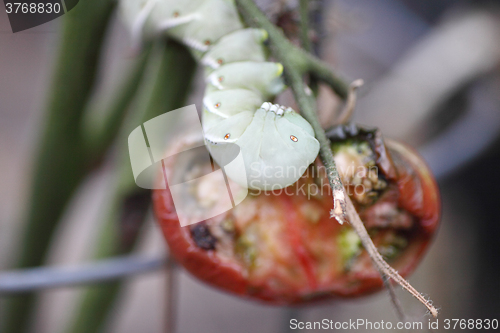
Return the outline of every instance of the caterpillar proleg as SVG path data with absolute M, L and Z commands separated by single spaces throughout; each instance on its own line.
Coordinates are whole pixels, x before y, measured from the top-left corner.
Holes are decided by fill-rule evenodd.
M 283 68 L 281 64 L 267 61 L 267 50 L 263 43 L 267 38 L 267 32 L 261 29 L 245 28 L 239 17 L 233 0 L 121 0 L 120 4 L 124 20 L 130 28 L 132 37 L 138 39 L 152 38 L 160 34 L 166 34 L 190 47 L 194 55 L 205 67 L 207 85 L 203 102 L 202 123 L 207 147 L 217 161 L 217 156 L 221 156 L 225 144 L 232 143 L 239 146 L 245 163 L 246 180 L 242 181 L 239 177 L 228 172 L 228 177 L 248 188 L 264 190 L 277 190 L 292 184 L 300 178 L 307 168 L 315 159 L 319 151 L 319 143 L 314 136 L 314 132 L 310 124 L 296 112 L 290 108 L 267 102 L 286 88 L 282 76 Z

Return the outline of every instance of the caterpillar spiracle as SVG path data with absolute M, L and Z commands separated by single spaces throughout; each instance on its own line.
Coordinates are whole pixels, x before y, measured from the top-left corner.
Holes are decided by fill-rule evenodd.
M 293 109 L 266 102 L 286 88 L 282 78 L 283 66 L 279 63 L 267 61 L 267 50 L 264 44 L 267 38 L 267 31 L 260 29 L 246 28 L 240 18 L 233 0 L 121 0 L 120 5 L 124 20 L 131 31 L 132 38 L 136 40 L 149 39 L 161 34 L 165 34 L 180 41 L 189 47 L 196 59 L 205 66 L 206 88 L 203 100 L 202 125 L 207 146 L 216 161 L 226 143 L 234 143 L 240 147 L 246 170 L 246 184 L 241 184 L 241 180 L 236 176 L 228 173 L 228 177 L 248 188 L 264 190 L 279 189 L 292 184 L 300 178 L 307 168 L 315 159 L 319 151 L 319 143 L 314 136 L 314 132 L 310 124 Z

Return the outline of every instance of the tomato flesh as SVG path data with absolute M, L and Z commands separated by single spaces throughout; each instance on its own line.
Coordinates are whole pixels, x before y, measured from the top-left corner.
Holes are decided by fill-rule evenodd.
M 179 225 L 170 190 L 155 190 L 153 194 L 155 211 L 173 257 L 190 272 L 201 280 L 229 292 L 275 304 L 294 304 L 338 297 L 350 297 L 366 295 L 383 288 L 382 281 L 356 236 L 348 224 L 340 225 L 330 217 L 330 211 L 333 207 L 330 190 L 312 191 L 313 186 L 319 179 L 325 181 L 324 176 L 307 174 L 289 188 L 272 192 L 252 193 L 233 209 L 200 223 L 184 227 Z M 372 193 L 368 196 L 353 197 L 358 211 L 379 250 L 402 276 L 406 276 L 414 270 L 428 246 L 439 220 L 440 208 L 438 188 L 430 172 L 417 154 L 406 146 L 393 141 L 386 141 L 387 149 L 392 158 L 390 174 L 379 177 L 380 181 L 372 177 L 372 183 L 368 183 L 368 176 L 358 181 L 364 181 L 370 188 Z M 209 184 L 204 184 L 206 193 L 216 194 L 228 190 L 225 188 L 211 188 Z M 173 172 L 176 161 L 174 157 L 165 164 L 166 172 Z M 318 160 L 315 167 L 322 166 Z

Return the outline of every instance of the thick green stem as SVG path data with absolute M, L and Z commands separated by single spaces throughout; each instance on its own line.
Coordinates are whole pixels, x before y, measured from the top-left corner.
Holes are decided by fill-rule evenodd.
M 326 169 L 330 185 L 332 189 L 334 197 L 334 206 L 335 216 L 341 224 L 346 220 L 344 188 L 341 182 L 339 174 L 336 168 L 334 158 L 330 146 L 330 142 L 321 126 L 317 117 L 315 101 L 309 88 L 303 82 L 302 76 L 307 69 L 310 63 L 307 59 L 315 58 L 292 45 L 280 30 L 269 21 L 265 15 L 255 4 L 252 0 L 236 0 L 239 10 L 246 22 L 251 25 L 255 25 L 268 31 L 272 51 L 274 55 L 284 66 L 287 80 L 292 89 L 302 115 L 313 127 L 316 137 L 320 144 L 320 155 Z
M 28 267 L 41 265 L 48 249 L 54 231 L 69 199 L 86 173 L 86 162 L 82 144 L 80 126 L 86 103 L 91 93 L 95 79 L 102 45 L 109 20 L 116 3 L 112 0 L 88 0 L 82 2 L 65 16 L 60 50 L 58 54 L 54 77 L 50 89 L 46 114 L 34 164 L 33 176 L 24 226 L 25 230 L 21 242 L 19 259 L 16 267 Z M 26 332 L 34 301 L 34 294 L 13 297 L 7 302 L 3 333 Z
M 149 56 L 151 48 L 151 44 L 147 44 L 131 65 L 130 69 L 116 89 L 107 100 L 105 105 L 100 104 L 94 109 L 87 108 L 85 112 L 86 116 L 83 122 L 82 132 L 84 144 L 84 148 L 87 156 L 94 160 L 102 157 L 116 137 L 119 130 L 127 113 L 128 108 L 133 99 L 141 81 Z
M 150 191 L 140 188 L 135 184 L 128 153 L 127 138 L 131 131 L 145 121 L 164 113 L 183 106 L 186 98 L 196 65 L 189 52 L 184 46 L 170 40 L 166 45 L 162 42 L 155 50 L 147 70 L 147 75 L 142 81 L 139 95 L 135 100 L 133 112 L 123 127 L 119 137 L 118 148 L 117 182 L 110 199 L 110 208 L 104 221 L 103 226 L 96 248 L 95 259 L 124 254 L 131 252 L 136 242 L 140 228 L 145 219 L 150 203 Z M 99 332 L 116 299 L 121 286 L 121 282 L 113 282 L 89 287 L 85 292 L 76 317 L 70 326 L 67 332 L 76 333 L 88 333 Z

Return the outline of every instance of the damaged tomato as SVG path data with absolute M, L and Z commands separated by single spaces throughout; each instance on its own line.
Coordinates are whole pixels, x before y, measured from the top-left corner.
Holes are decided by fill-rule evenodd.
M 348 224 L 340 225 L 329 215 L 333 207 L 331 192 L 322 164 L 317 160 L 296 183 L 284 189 L 267 192 L 250 192 L 246 198 L 232 209 L 207 220 L 183 227 L 179 223 L 170 190 L 155 190 L 153 195 L 156 214 L 173 257 L 192 274 L 210 284 L 233 293 L 278 304 L 302 303 L 337 297 L 351 297 L 365 295 L 384 288 L 381 279 L 363 248 L 357 235 Z M 382 139 L 379 131 L 350 125 L 337 127 L 328 133 L 341 179 L 359 214 L 379 251 L 402 276 L 410 274 L 420 261 L 438 225 L 440 210 L 438 188 L 429 170 L 415 151 L 400 143 Z M 196 154 L 192 152 L 191 157 L 178 158 L 174 156 L 165 162 L 165 173 L 172 178 L 181 163 L 189 168 L 186 178 L 198 180 L 184 193 L 186 202 L 196 202 L 210 210 L 227 191 L 227 187 L 216 182 L 211 163 L 198 164 Z M 238 186 L 229 184 L 234 196 Z M 190 147 L 179 147 L 180 152 Z

